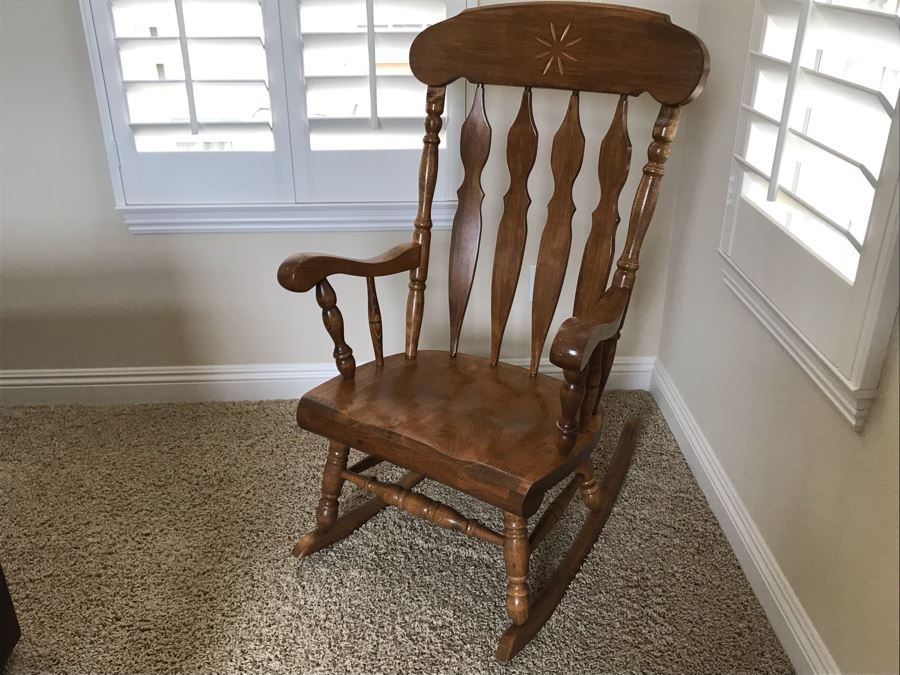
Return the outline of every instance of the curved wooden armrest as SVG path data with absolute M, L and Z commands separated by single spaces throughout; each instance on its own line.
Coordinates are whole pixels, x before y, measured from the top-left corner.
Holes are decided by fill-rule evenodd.
M 628 289 L 613 287 L 605 293 L 591 315 L 584 317 L 573 317 L 566 320 L 560 327 L 551 346 L 550 361 L 565 370 L 581 372 L 586 368 L 595 349 L 600 343 L 615 336 L 620 327 L 621 321 L 627 306 L 630 293 Z
M 284 260 L 278 270 L 278 280 L 281 286 L 290 291 L 297 292 L 306 292 L 327 277 L 334 274 L 343 274 L 362 277 L 374 277 L 390 275 L 416 268 L 420 263 L 421 246 L 417 243 L 408 243 L 395 246 L 380 255 L 364 260 L 353 259 L 317 253 L 302 253 L 293 255 Z

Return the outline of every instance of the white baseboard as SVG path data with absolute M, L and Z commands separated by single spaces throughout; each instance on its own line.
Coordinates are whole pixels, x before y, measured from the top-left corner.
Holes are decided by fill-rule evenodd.
M 0 371 L 0 405 L 80 403 L 87 404 L 138 403 L 186 401 L 288 399 L 297 398 L 307 390 L 335 376 L 337 372 L 333 362 L 323 363 L 263 364 L 217 366 L 141 367 L 115 368 L 16 370 Z M 612 389 L 649 389 L 654 362 L 654 357 L 621 357 L 614 363 L 608 387 Z M 551 373 L 559 371 L 547 361 L 541 364 L 541 371 Z M 528 359 L 511 359 L 511 363 L 528 366 Z
M 334 376 L 337 372 L 333 363 L 268 364 L 195 366 L 14 370 L 0 371 L 0 405 L 34 404 L 61 404 L 72 403 L 94 405 L 101 404 L 174 402 L 216 400 L 249 400 L 298 398 L 301 393 Z
M 607 385 L 607 390 L 649 390 L 656 361 L 655 357 L 632 357 L 622 356 L 615 359 Z M 561 370 L 550 363 L 549 359 L 543 359 L 539 367 L 539 372 L 561 378 Z M 504 359 L 511 364 L 527 368 L 530 362 L 528 358 Z
M 796 595 L 712 448 L 663 365 L 657 361 L 650 388 L 715 516 L 721 526 L 770 622 L 798 673 L 833 674 L 841 672 L 828 649 Z

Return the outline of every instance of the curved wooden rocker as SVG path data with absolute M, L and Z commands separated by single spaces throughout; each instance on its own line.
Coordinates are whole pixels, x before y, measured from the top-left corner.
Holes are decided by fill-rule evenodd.
M 598 483 L 590 459 L 603 427 L 599 404 L 609 376 L 639 266 L 639 253 L 652 217 L 682 107 L 700 94 L 708 72 L 708 55 L 701 41 L 659 13 L 604 4 L 553 2 L 493 6 L 469 10 L 424 31 L 413 43 L 410 60 L 415 76 L 428 86 L 418 208 L 412 242 L 365 261 L 320 254 L 299 254 L 284 260 L 277 277 L 286 289 L 300 293 L 315 288 L 325 326 L 332 339 L 339 376 L 304 394 L 296 411 L 299 426 L 330 439 L 314 530 L 297 541 L 293 554 L 302 558 L 343 539 L 389 504 L 445 528 L 503 547 L 507 577 L 506 607 L 512 624 L 501 638 L 495 657 L 506 662 L 531 640 L 550 617 L 596 541 L 613 508 L 634 452 L 638 420 L 627 421 L 604 479 Z M 431 208 L 437 176 L 438 148 L 446 85 L 461 77 L 477 84 L 471 110 L 461 129 L 460 144 L 465 176 L 459 189 L 450 245 L 449 296 L 450 350 L 418 351 L 431 242 Z M 493 261 L 490 358 L 459 352 L 459 339 L 474 278 L 481 237 L 482 172 L 490 150 L 492 131 L 485 112 L 485 84 L 524 87 L 520 108 L 507 136 L 509 180 Z M 539 245 L 532 312 L 531 364 L 529 370 L 500 362 L 501 343 L 517 287 L 527 238 L 528 179 L 535 162 L 538 136 L 531 111 L 534 86 L 572 90 L 568 106 L 552 144 L 551 167 L 555 185 Z M 563 285 L 572 238 L 573 188 L 586 149 L 579 116 L 581 91 L 616 94 L 619 103 L 600 148 L 598 166 L 600 196 L 582 258 L 572 315 L 556 331 L 549 360 L 561 368 L 564 382 L 537 371 Z M 613 271 L 619 198 L 628 175 L 632 150 L 627 131 L 627 98 L 645 92 L 661 104 L 631 211 L 625 243 Z M 544 589 L 533 598 L 528 585 L 528 559 L 560 519 L 577 491 L 590 512 L 577 538 Z M 344 335 L 343 319 L 328 277 L 337 274 L 365 277 L 374 361 L 358 366 Z M 405 353 L 383 356 L 381 317 L 374 278 L 406 271 L 410 273 Z M 412 489 L 425 478 L 435 480 L 503 510 L 504 530 L 499 533 Z M 368 501 L 338 518 L 338 501 L 345 481 L 372 495 Z M 409 471 L 398 483 L 384 483 L 361 472 L 386 461 Z M 537 513 L 548 490 L 566 478 L 571 480 L 544 511 L 529 534 L 528 519 Z M 347 468 L 349 448 L 361 449 L 368 456 Z

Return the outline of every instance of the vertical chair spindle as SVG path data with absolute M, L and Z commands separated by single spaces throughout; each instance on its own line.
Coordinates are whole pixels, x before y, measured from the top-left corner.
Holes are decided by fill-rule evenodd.
M 336 295 L 333 288 L 327 279 L 323 279 L 316 286 L 316 299 L 322 310 L 323 322 L 335 345 L 333 353 L 338 370 L 344 379 L 352 380 L 355 372 L 355 361 L 352 350 L 344 339 L 344 328 L 343 317 L 336 305 Z
M 607 344 L 602 342 L 594 351 L 589 362 L 585 383 L 585 394 L 580 405 L 579 416 L 579 431 L 585 431 L 591 418 L 595 413 L 595 409 L 602 389 L 604 356 L 606 352 Z
M 635 195 L 630 217 L 628 234 L 623 251 L 617 263 L 617 268 L 613 281 L 613 285 L 629 289 L 633 287 L 639 265 L 639 252 L 657 204 L 661 182 L 665 172 L 665 164 L 671 152 L 671 145 L 676 135 L 680 112 L 680 108 L 662 104 L 653 129 L 653 140 L 648 149 L 648 161 L 643 168 L 643 175 Z
M 383 354 L 382 331 L 383 331 L 381 314 L 376 291 L 375 281 L 373 277 L 367 277 L 366 282 L 367 286 L 368 316 L 370 330 L 370 334 L 372 339 L 375 362 L 377 367 L 383 367 L 384 363 Z
M 426 95 L 426 109 L 425 132 L 419 170 L 418 204 L 413 241 L 421 246 L 419 266 L 410 272 L 410 278 L 406 314 L 405 357 L 416 358 L 424 310 L 424 293 L 426 285 L 430 248 L 432 222 L 431 213 L 438 168 L 438 149 L 446 89 L 442 86 L 429 86 Z
M 579 413 L 585 393 L 585 381 L 587 373 L 587 369 L 581 371 L 573 370 L 563 370 L 565 383 L 561 389 L 560 397 L 561 405 L 561 415 L 557 422 L 557 427 L 559 434 L 557 438 L 557 448 L 562 453 L 566 453 L 572 448 L 577 438 L 579 427 Z

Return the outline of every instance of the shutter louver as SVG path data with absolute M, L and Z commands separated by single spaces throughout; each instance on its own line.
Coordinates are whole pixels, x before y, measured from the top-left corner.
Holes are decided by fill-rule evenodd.
M 744 133 L 735 157 L 742 170 L 741 196 L 788 231 L 850 282 L 854 280 L 867 230 L 900 84 L 900 21 L 898 0 L 761 0 L 760 35 L 756 50 L 751 51 L 743 106 Z
M 448 10 L 443 0 L 300 0 L 300 24 L 311 150 L 413 149 L 421 145 L 421 109 L 425 88 L 412 76 L 408 61 L 409 48 L 415 36 L 425 28 L 445 18 Z
M 111 8 L 130 126 L 139 152 L 207 151 L 273 151 L 274 145 L 263 22 L 259 0 L 112 0 Z

